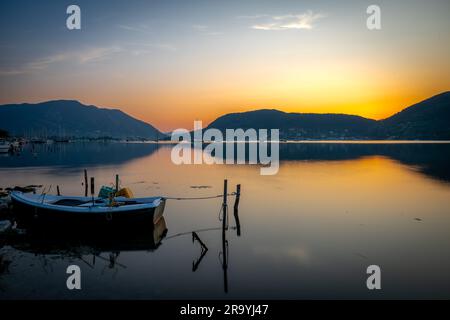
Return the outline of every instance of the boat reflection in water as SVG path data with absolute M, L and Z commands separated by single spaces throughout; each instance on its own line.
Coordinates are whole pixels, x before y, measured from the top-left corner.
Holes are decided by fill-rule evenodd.
M 151 227 L 146 229 L 126 230 L 119 232 L 113 229 L 99 230 L 95 233 L 90 231 L 86 232 L 79 229 L 61 229 L 48 227 L 43 229 L 41 224 L 38 228 L 28 224 L 24 226 L 19 224 L 17 230 L 21 231 L 12 233 L 3 239 L 4 244 L 12 247 L 17 250 L 35 255 L 50 256 L 55 260 L 55 256 L 61 259 L 80 260 L 92 267 L 95 265 L 97 259 L 106 261 L 111 269 L 117 265 L 123 266 L 117 260 L 121 252 L 146 251 L 150 252 L 156 250 L 160 246 L 168 231 L 165 219 L 162 217 Z M 102 254 L 109 254 L 108 258 L 103 257 Z M 92 255 L 92 260 L 88 258 Z

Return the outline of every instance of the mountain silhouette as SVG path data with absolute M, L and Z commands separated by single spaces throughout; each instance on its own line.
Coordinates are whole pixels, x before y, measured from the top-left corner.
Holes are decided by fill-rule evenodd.
M 206 128 L 216 128 L 223 132 L 227 129 L 280 129 L 280 139 L 300 140 L 305 139 L 354 139 L 431 140 L 450 140 L 450 92 L 447 91 L 411 106 L 396 114 L 386 119 L 377 121 L 354 115 L 338 114 L 289 113 L 271 109 L 264 109 L 239 113 L 225 114 L 214 121 Z M 149 139 L 163 138 L 165 135 L 149 124 L 134 118 L 117 109 L 107 109 L 84 105 L 77 101 L 67 100 L 59 100 L 33 104 L 13 104 L 0 106 L 0 129 L 8 131 L 10 135 L 48 137 L 57 136 L 80 137 L 144 138 Z
M 149 124 L 136 119 L 117 109 L 107 109 L 84 105 L 77 101 L 67 100 L 57 100 L 34 104 L 13 104 L 0 106 L 0 128 L 8 131 L 11 135 L 45 137 L 59 136 L 78 137 L 101 137 L 124 138 L 140 138 L 153 139 L 164 135 L 155 128 Z
M 280 129 L 280 139 L 287 139 L 395 139 L 416 140 L 420 139 L 429 140 L 450 140 L 450 92 L 444 92 L 414 105 L 386 119 L 378 121 L 357 116 L 342 114 L 287 113 L 282 111 L 265 109 L 239 113 L 233 113 L 222 116 L 211 123 L 207 128 L 215 128 L 220 130 L 241 128 L 245 130 L 250 128 L 259 129 Z
M 450 92 L 447 91 L 411 106 L 396 114 L 384 120 L 378 122 L 378 133 L 381 133 L 384 137 L 394 139 L 450 139 Z
M 358 116 L 341 114 L 316 114 L 286 113 L 281 111 L 264 109 L 254 111 L 239 113 L 228 114 L 217 119 L 207 127 L 222 130 L 234 128 L 241 128 L 245 130 L 250 128 L 259 129 L 280 129 L 280 138 L 315 138 L 317 139 L 335 137 L 336 138 L 368 138 L 371 129 L 376 123 L 376 121 Z

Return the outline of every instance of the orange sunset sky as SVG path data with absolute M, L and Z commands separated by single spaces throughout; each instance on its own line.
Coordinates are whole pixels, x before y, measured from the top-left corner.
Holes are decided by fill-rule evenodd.
M 206 124 L 225 113 L 265 108 L 274 108 L 289 112 L 346 113 L 377 119 L 385 118 L 406 107 L 450 88 L 450 42 L 448 38 L 450 1 L 378 1 L 382 15 L 382 30 L 371 31 L 366 28 L 367 6 L 373 3 L 361 1 L 312 1 L 255 1 L 193 1 L 188 3 L 181 1 L 111 1 L 108 7 L 97 1 L 78 1 L 82 11 L 82 30 L 70 31 L 65 28 L 65 4 L 52 1 L 26 4 L 30 10 L 23 10 L 19 1 L 2 3 L 0 73 L 0 103 L 38 102 L 57 99 L 71 99 L 103 107 L 118 108 L 165 131 L 181 127 L 192 128 L 193 120 L 202 120 Z

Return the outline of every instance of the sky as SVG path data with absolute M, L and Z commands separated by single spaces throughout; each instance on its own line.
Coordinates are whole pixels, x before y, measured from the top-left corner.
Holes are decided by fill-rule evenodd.
M 78 100 L 85 104 L 118 109 L 147 122 L 164 131 L 180 128 L 192 128 L 194 120 L 201 120 L 206 124 L 226 113 L 268 108 L 289 112 L 348 113 L 381 120 L 410 105 L 450 89 L 450 0 L 372 0 L 368 1 L 282 0 L 229 0 L 225 1 L 165 0 L 160 1 L 124 0 L 48 0 L 34 1 L 0 1 L 0 104 L 34 102 L 61 99 Z M 75 4 L 81 8 L 81 30 L 67 30 L 67 6 Z M 369 30 L 366 25 L 368 5 L 377 4 L 381 10 L 381 30 Z

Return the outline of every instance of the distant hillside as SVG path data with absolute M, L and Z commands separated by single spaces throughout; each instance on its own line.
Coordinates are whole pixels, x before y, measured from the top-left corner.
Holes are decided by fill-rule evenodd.
M 65 100 L 59 100 L 33 104 L 18 104 L 4 105 L 0 106 L 0 128 L 9 132 L 10 135 L 19 135 L 43 137 L 61 136 L 78 137 L 102 137 L 125 138 L 139 138 L 154 139 L 163 135 L 151 125 L 130 116 L 119 110 L 113 109 L 107 109 L 84 105 L 77 101 Z
M 247 112 L 228 114 L 220 117 L 210 124 L 207 128 L 216 128 L 220 130 L 241 128 L 270 129 L 275 128 L 280 129 L 280 138 L 297 140 L 304 139 L 397 139 L 450 140 L 450 92 L 444 92 L 414 105 L 384 120 L 378 121 L 357 116 L 341 114 L 314 114 L 288 113 L 276 110 L 269 110 L 265 109 Z M 11 136 L 18 135 L 45 137 L 59 136 L 80 137 L 144 138 L 149 139 L 162 138 L 167 135 L 160 132 L 151 125 L 130 116 L 119 110 L 98 108 L 94 106 L 87 106 L 75 101 L 60 100 L 33 104 L 17 104 L 0 106 L 0 130 L 6 130 Z
M 371 129 L 377 121 L 357 116 L 340 114 L 313 114 L 287 113 L 276 110 L 257 110 L 248 112 L 228 114 L 217 119 L 208 126 L 210 128 L 216 128 L 222 131 L 228 128 L 239 128 L 246 129 L 250 128 L 261 129 L 269 129 L 276 128 L 280 129 L 280 138 L 301 139 L 305 138 L 316 139 L 341 138 L 358 138 L 362 139 L 367 138 Z
M 444 92 L 407 108 L 400 112 L 384 120 L 378 122 L 377 135 L 381 135 L 386 138 L 397 139 L 450 139 L 450 92 Z
M 228 114 L 220 117 L 211 123 L 207 128 L 216 128 L 220 130 L 240 128 L 244 129 L 253 128 L 257 129 L 264 128 L 269 129 L 276 128 L 280 129 L 280 139 L 399 139 L 450 140 L 450 92 L 445 92 L 414 105 L 391 117 L 384 120 L 378 121 L 357 116 L 341 114 L 316 114 L 286 113 L 281 111 L 265 109 L 247 112 Z

